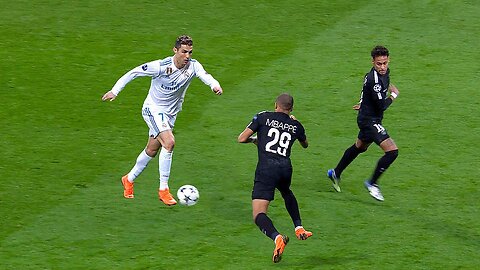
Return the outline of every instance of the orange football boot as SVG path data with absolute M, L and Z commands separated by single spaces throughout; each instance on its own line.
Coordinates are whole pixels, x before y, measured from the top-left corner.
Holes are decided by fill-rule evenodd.
M 287 244 L 289 240 L 288 236 L 284 235 L 278 235 L 275 239 L 275 248 L 273 254 L 273 262 L 276 263 L 280 262 L 282 255 Z
M 173 197 L 169 191 L 168 187 L 167 189 L 163 190 L 160 190 L 159 188 L 158 196 L 159 194 L 159 198 L 165 205 L 170 206 L 177 204 L 176 200 Z
M 130 183 L 128 180 L 128 174 L 122 177 L 122 184 L 124 188 L 124 191 L 123 196 L 128 199 L 133 199 L 134 197 L 133 189 L 134 187 L 134 183 Z
M 302 227 L 300 227 L 295 230 L 296 237 L 300 240 L 305 240 L 313 235 L 313 233 L 309 231 L 307 231 Z

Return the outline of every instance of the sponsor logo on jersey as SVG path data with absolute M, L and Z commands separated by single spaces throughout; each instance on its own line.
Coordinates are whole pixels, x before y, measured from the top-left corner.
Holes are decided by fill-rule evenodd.
M 146 71 L 148 68 L 147 64 L 143 64 L 145 65 L 142 65 L 141 69 L 142 67 L 142 70 Z

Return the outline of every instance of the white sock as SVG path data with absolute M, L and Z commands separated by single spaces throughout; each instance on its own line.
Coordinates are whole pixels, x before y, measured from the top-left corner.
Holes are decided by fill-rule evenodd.
M 298 229 L 303 228 L 303 226 L 297 226 L 296 228 L 295 226 L 295 231 Z
M 129 173 L 128 174 L 128 181 L 132 183 L 133 183 L 135 179 L 139 176 L 146 167 L 149 162 L 152 158 L 146 154 L 145 150 L 143 150 L 139 155 L 137 158 L 136 163 Z
M 160 181 L 160 185 L 159 190 L 164 190 L 168 188 L 168 183 L 170 174 L 172 159 L 173 152 L 169 152 L 164 148 L 162 147 L 160 152 L 159 159 L 159 167 Z

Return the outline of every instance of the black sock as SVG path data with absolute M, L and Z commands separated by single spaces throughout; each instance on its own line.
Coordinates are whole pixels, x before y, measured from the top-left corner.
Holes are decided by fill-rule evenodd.
M 296 199 L 296 198 L 291 190 L 288 190 L 288 192 L 282 193 L 282 197 L 283 197 L 285 202 L 285 206 L 293 222 L 295 227 L 300 226 L 302 226 L 299 209 L 298 203 Z
M 345 150 L 345 151 L 341 159 L 335 169 L 335 173 L 338 179 L 340 176 L 344 169 L 361 153 L 366 151 L 365 150 L 361 150 L 355 146 L 355 144 L 352 145 L 352 146 Z
M 276 236 L 280 234 L 279 233 L 276 228 L 275 228 L 271 219 L 264 213 L 260 213 L 256 216 L 255 220 L 255 223 L 264 234 L 269 237 L 273 240 L 275 240 Z
M 370 183 L 372 184 L 376 184 L 379 178 L 386 169 L 394 162 L 398 155 L 398 150 L 391 150 L 393 151 L 386 152 L 379 160 L 373 174 L 371 180 L 370 178 Z

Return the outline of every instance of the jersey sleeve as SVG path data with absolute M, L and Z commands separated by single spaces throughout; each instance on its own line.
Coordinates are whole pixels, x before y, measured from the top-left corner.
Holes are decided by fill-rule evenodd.
M 142 77 L 146 76 L 155 77 L 159 75 L 160 73 L 160 66 L 159 61 L 152 61 L 138 66 L 124 74 L 115 84 L 112 88 L 111 90 L 113 94 L 118 95 L 127 84 L 131 81 L 138 77 Z
M 258 131 L 260 120 L 259 122 L 260 113 L 258 114 L 256 114 L 251 121 L 247 126 L 248 129 L 249 127 L 252 131 L 257 132 L 257 129 Z
M 215 87 L 220 86 L 219 82 L 210 74 L 207 72 L 205 70 L 201 64 L 197 61 L 195 61 L 194 64 L 194 70 L 196 75 L 203 83 L 207 85 L 212 89 Z
M 299 122 L 298 121 L 299 130 L 298 128 L 298 133 L 297 137 L 299 141 L 303 142 L 307 140 L 305 129 L 301 123 Z

